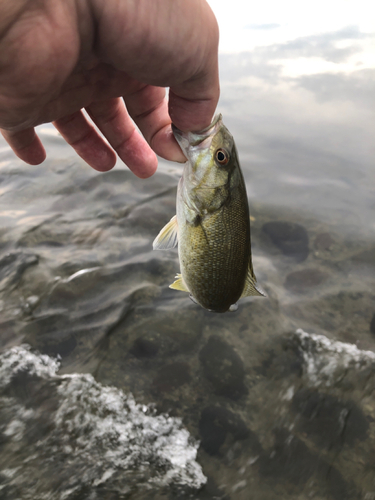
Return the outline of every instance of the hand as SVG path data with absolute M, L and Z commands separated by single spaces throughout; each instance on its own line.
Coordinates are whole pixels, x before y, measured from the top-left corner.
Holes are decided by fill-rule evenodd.
M 186 161 L 171 132 L 171 120 L 181 130 L 199 130 L 210 124 L 219 96 L 217 52 L 218 30 L 214 15 L 205 0 L 54 0 L 50 2 L 30 2 L 26 0 L 3 0 L 0 4 L 0 128 L 4 137 L 17 156 L 29 164 L 36 165 L 45 160 L 46 153 L 33 127 L 51 121 L 63 137 L 88 164 L 98 171 L 107 171 L 115 165 L 117 154 L 137 176 L 147 178 L 156 171 L 157 161 L 155 153 L 169 160 Z M 110 144 L 104 140 L 81 110 L 85 110 Z M 165 87 L 170 87 L 168 104 L 165 95 Z M 134 121 L 142 133 L 144 138 L 136 131 Z

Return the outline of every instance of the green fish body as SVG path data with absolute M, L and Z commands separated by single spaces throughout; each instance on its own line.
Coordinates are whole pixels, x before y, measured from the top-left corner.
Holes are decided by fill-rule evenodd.
M 172 248 L 178 244 L 181 273 L 170 287 L 179 290 L 189 292 L 192 299 L 203 307 L 214 312 L 224 312 L 237 309 L 236 304 L 239 298 L 251 295 L 265 295 L 257 287 L 251 259 L 250 228 L 249 210 L 245 184 L 233 138 L 222 122 L 222 116 L 218 115 L 209 127 L 198 133 L 182 132 L 173 126 L 173 131 L 177 141 L 188 159 L 178 186 L 176 207 L 178 212 L 160 232 L 153 244 L 154 249 L 163 249 Z

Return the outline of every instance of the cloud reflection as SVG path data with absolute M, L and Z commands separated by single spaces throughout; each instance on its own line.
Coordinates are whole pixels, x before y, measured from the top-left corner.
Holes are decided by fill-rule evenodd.
M 332 32 L 315 34 L 281 43 L 257 47 L 250 51 L 231 54 L 220 54 L 222 83 L 236 82 L 249 84 L 249 78 L 256 78 L 264 81 L 268 84 L 274 85 L 292 78 L 296 84 L 310 91 L 318 92 L 320 101 L 335 98 L 335 85 L 337 89 L 339 98 L 349 98 L 359 102 L 368 101 L 374 79 L 375 59 L 372 65 L 367 47 L 371 42 L 375 35 L 361 32 L 357 26 L 348 26 Z M 360 89 L 364 96 L 356 96 Z
M 222 92 L 220 109 L 236 139 L 251 199 L 269 200 L 278 205 L 303 207 L 313 213 L 321 211 L 324 217 L 331 216 L 341 207 L 360 207 L 360 212 L 368 217 L 372 196 L 368 190 L 373 174 L 374 143 L 373 139 L 374 123 L 373 111 L 375 75 L 375 60 L 372 67 L 359 62 L 371 53 L 368 48 L 374 35 L 363 32 L 356 26 L 347 27 L 325 33 L 311 34 L 291 40 L 232 54 L 220 54 L 220 64 Z
M 303 76 L 294 80 L 294 84 L 307 90 L 313 93 L 318 102 L 337 101 L 342 101 L 351 102 L 366 108 L 375 103 L 374 93 L 375 81 L 375 69 L 363 69 L 347 74 L 344 73 L 332 74 L 327 73 Z
M 272 46 L 256 49 L 272 59 L 279 59 L 305 57 L 316 57 L 336 63 L 341 63 L 346 61 L 354 54 L 362 52 L 363 48 L 361 44 L 357 43 L 353 43 L 353 41 L 364 40 L 370 38 L 372 34 L 361 33 L 357 26 L 348 26 L 339 30 L 326 33 L 321 33 L 298 38 L 285 43 L 270 45 Z M 338 42 L 348 41 L 351 44 L 345 47 L 339 47 Z

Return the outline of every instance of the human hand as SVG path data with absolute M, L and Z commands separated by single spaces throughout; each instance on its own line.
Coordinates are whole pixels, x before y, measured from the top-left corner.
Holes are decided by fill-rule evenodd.
M 0 4 L 0 128 L 4 137 L 17 156 L 29 164 L 36 165 L 45 160 L 46 153 L 33 127 L 51 121 L 63 137 L 87 163 L 97 170 L 105 172 L 114 166 L 117 154 L 137 176 L 144 178 L 151 176 L 157 168 L 156 154 L 173 161 L 186 161 L 172 134 L 171 121 L 181 130 L 199 130 L 210 124 L 219 96 L 217 52 L 218 30 L 214 15 L 205 0 L 55 0 L 51 2 L 29 2 L 25 0 L 3 0 Z M 81 109 L 86 110 L 96 127 L 86 118 Z M 168 104 L 165 95 L 165 87 L 170 87 Z M 136 131 L 134 123 L 140 128 L 144 138 Z M 109 143 L 101 137 L 97 126 Z

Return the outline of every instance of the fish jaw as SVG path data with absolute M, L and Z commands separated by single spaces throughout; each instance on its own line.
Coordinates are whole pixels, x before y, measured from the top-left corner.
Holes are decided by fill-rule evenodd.
M 198 207 L 202 207 L 202 198 L 209 195 L 209 190 L 211 190 L 211 198 L 216 197 L 216 190 L 221 187 L 223 188 L 227 185 L 229 172 L 237 161 L 237 155 L 233 137 L 225 126 L 222 121 L 222 115 L 218 114 L 210 125 L 201 131 L 195 132 L 185 132 L 181 131 L 172 125 L 174 135 L 181 148 L 188 160 L 185 164 L 182 177 L 183 177 L 184 188 L 181 193 L 187 205 L 192 209 L 192 206 L 200 211 Z M 216 162 L 215 157 L 217 150 L 224 148 L 233 160 L 224 168 Z M 212 208 L 215 206 L 209 203 Z
M 210 148 L 213 138 L 223 125 L 222 120 L 222 114 L 217 114 L 211 124 L 203 130 L 195 132 L 186 132 L 179 130 L 176 126 L 172 124 L 172 129 L 174 136 L 181 148 L 184 154 L 188 160 L 193 160 L 192 153 L 198 153 L 209 148 Z

